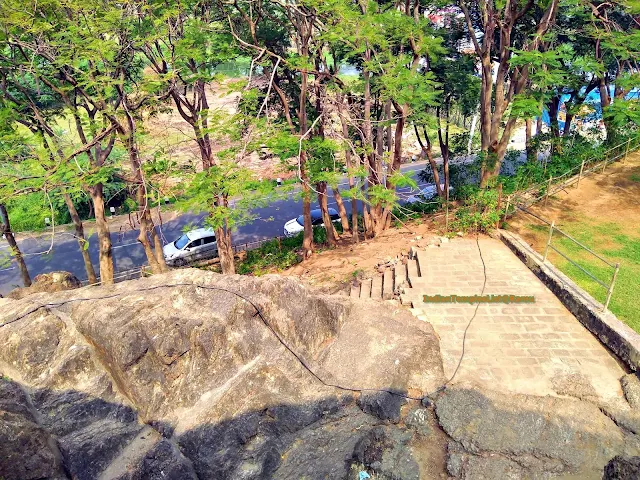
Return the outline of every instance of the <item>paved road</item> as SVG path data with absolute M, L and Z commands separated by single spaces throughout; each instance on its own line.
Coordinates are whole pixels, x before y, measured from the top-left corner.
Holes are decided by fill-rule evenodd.
M 70 233 L 57 233 L 53 239 L 53 247 L 49 253 L 42 254 L 49 249 L 52 240 L 51 235 L 44 235 L 19 241 L 19 245 L 23 253 L 32 278 L 41 273 L 63 270 L 71 272 L 82 280 L 87 279 L 83 261 L 77 242 Z M 283 234 L 283 227 L 285 222 L 301 214 L 301 201 L 292 194 L 285 200 L 276 201 L 268 206 L 253 210 L 257 217 L 252 223 L 239 227 L 232 237 L 234 245 L 275 237 Z M 147 263 L 143 248 L 137 241 L 138 231 L 128 231 L 121 236 L 116 233 L 111 234 L 116 272 L 134 268 Z M 181 235 L 185 227 L 191 225 L 198 226 L 202 225 L 204 214 L 197 215 L 186 213 L 162 225 L 162 235 L 166 241 L 173 241 Z M 17 266 L 14 261 L 8 266 L 0 262 L 0 294 L 4 294 L 22 284 Z M 98 264 L 97 236 L 94 234 L 89 237 L 89 252 L 96 269 Z M 424 162 L 402 165 L 402 172 L 414 174 L 424 168 Z M 0 239 L 0 258 L 9 250 L 5 241 Z M 398 190 L 400 198 L 405 198 L 412 192 L 407 188 L 403 188 Z M 331 195 L 329 205 L 335 207 L 335 201 Z M 340 185 L 346 187 L 348 182 L 344 179 Z M 350 200 L 345 206 L 350 214 Z M 319 208 L 316 201 L 311 208 Z

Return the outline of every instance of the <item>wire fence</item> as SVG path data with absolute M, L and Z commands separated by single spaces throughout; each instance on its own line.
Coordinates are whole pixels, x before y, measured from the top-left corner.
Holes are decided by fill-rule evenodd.
M 585 177 L 595 173 L 604 173 L 608 164 L 621 160 L 625 161 L 629 153 L 640 149 L 640 136 L 627 140 L 605 151 L 602 155 L 588 160 L 584 160 L 578 165 L 558 177 L 550 177 L 547 181 L 530 186 L 526 190 L 513 194 L 507 198 L 507 202 L 504 214 L 504 220 L 520 211 L 533 217 L 540 222 L 550 227 L 542 259 L 545 263 L 551 249 L 581 271 L 599 285 L 606 289 L 607 294 L 603 309 L 607 311 L 620 268 L 619 264 L 610 262 L 573 237 L 556 226 L 554 221 L 550 222 L 527 209 L 532 205 L 543 200 L 546 206 L 548 198 L 572 185 L 578 188 L 581 180 Z M 557 244 L 553 244 L 554 234 L 563 236 L 613 270 L 610 278 L 604 279 L 598 277 L 557 248 Z

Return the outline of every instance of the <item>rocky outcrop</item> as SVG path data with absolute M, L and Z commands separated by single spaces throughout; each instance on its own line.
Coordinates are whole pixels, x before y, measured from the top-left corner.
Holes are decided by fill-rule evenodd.
M 20 287 L 13 290 L 7 295 L 8 298 L 19 299 L 23 298 L 34 293 L 39 293 L 43 292 L 50 293 L 74 289 L 82 287 L 82 282 L 70 272 L 58 271 L 36 275 L 30 287 Z
M 364 470 L 378 479 L 458 478 L 463 479 L 544 478 L 554 477 L 601 478 L 607 463 L 614 479 L 636 467 L 632 457 L 640 454 L 640 417 L 637 409 L 635 376 L 623 380 L 627 401 L 602 406 L 578 376 L 563 379 L 556 385 L 559 397 L 537 397 L 478 390 L 475 386 L 450 385 L 445 388 L 438 341 L 431 326 L 400 309 L 370 301 L 314 294 L 291 278 L 225 276 L 194 270 L 181 270 L 165 275 L 108 287 L 35 294 L 20 300 L 0 298 L 0 479 L 66 478 L 83 479 L 357 479 Z
M 601 478 L 604 466 L 615 456 L 624 454 L 636 455 L 640 454 L 639 438 L 620 428 L 597 406 L 592 403 L 571 398 L 539 397 L 499 394 L 495 392 L 482 392 L 468 388 L 450 388 L 436 402 L 436 412 L 439 423 L 452 440 L 448 446 L 448 470 L 454 477 L 468 479 L 495 478 L 545 478 L 561 475 L 573 475 L 577 478 Z
M 149 472 L 172 472 L 173 478 L 290 478 L 316 462 L 316 471 L 344 477 L 357 459 L 354 446 L 379 425 L 388 428 L 388 414 L 398 423 L 401 403 L 392 395 L 377 408 L 359 408 L 357 388 L 392 390 L 420 398 L 444 382 L 437 338 L 429 325 L 414 319 L 409 313 L 370 303 L 358 303 L 342 297 L 315 295 L 290 278 L 225 276 L 193 270 L 180 270 L 164 276 L 102 288 L 33 295 L 18 301 L 0 298 L 0 371 L 26 391 L 39 419 L 32 427 L 49 435 L 67 472 L 75 478 L 149 478 Z M 311 450 L 308 446 L 324 438 L 334 451 Z M 42 465 L 58 466 L 42 453 Z M 392 465 L 398 457 L 395 453 L 380 465 Z M 397 442 L 390 442 L 387 449 L 397 451 Z M 21 440 L 16 438 L 7 444 L 15 447 Z M 322 383 L 347 387 L 345 391 Z M 45 303 L 59 306 L 35 308 Z

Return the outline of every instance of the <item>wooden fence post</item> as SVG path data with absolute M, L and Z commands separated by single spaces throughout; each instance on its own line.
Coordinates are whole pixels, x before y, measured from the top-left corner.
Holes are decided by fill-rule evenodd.
M 555 223 L 555 221 L 552 221 L 551 226 L 550 224 L 549 234 L 543 257 L 543 263 L 545 262 L 547 258 L 548 252 L 552 239 L 553 231 Z
M 631 138 L 629 138 L 627 142 L 625 154 L 623 161 L 623 163 L 625 163 L 627 159 L 629 153 L 630 147 Z
M 583 174 L 584 167 L 585 163 L 584 159 L 582 162 L 580 171 L 576 187 L 577 189 L 579 186 L 580 181 Z
M 502 202 L 502 193 L 503 185 L 500 183 L 498 186 L 498 194 L 497 209 L 499 212 Z M 496 229 L 499 229 L 500 220 L 499 216 L 496 222 Z
M 549 177 L 548 186 L 546 192 L 545 201 L 545 205 L 546 207 L 547 203 L 549 197 L 552 181 L 553 177 Z

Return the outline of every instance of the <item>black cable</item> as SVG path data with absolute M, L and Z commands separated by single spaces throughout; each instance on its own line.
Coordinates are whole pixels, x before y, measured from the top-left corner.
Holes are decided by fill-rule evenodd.
M 471 325 L 477 314 L 481 302 L 478 302 L 472 316 L 466 326 L 463 335 L 462 348 L 462 352 L 456 367 L 450 378 L 440 387 L 433 392 L 425 396 L 426 398 L 430 398 L 434 395 L 446 389 L 447 385 L 453 381 L 462 363 L 465 353 L 467 333 Z M 479 243 L 479 236 L 476 234 L 476 240 L 478 251 L 483 267 L 483 272 L 484 278 L 483 285 L 480 296 L 483 296 L 486 286 L 487 279 L 486 266 Z
M 96 297 L 86 297 L 69 299 L 59 302 L 42 304 L 8 322 L 3 323 L 0 328 L 18 321 L 42 308 L 59 307 L 71 303 L 93 300 L 101 300 L 119 297 L 126 294 L 150 291 L 162 288 L 185 287 L 191 286 L 207 290 L 222 291 L 235 295 L 251 305 L 256 311 L 254 316 L 259 316 L 263 323 L 283 347 L 317 380 L 325 386 L 355 393 L 372 392 L 387 393 L 407 399 L 421 401 L 426 397 L 430 397 L 443 390 L 455 377 L 460 367 L 465 354 L 465 349 L 467 332 L 477 313 L 480 303 L 477 304 L 475 310 L 464 331 L 463 337 L 462 352 L 456 368 L 452 376 L 438 389 L 424 397 L 414 397 L 389 389 L 358 388 L 346 387 L 338 384 L 330 383 L 321 378 L 306 362 L 303 358 L 288 345 L 266 319 L 257 305 L 250 299 L 234 291 L 224 288 L 191 283 L 174 283 L 148 287 Z M 484 294 L 487 278 L 486 267 L 479 244 L 478 235 L 476 241 L 481 261 L 483 265 L 484 279 L 481 295 Z

